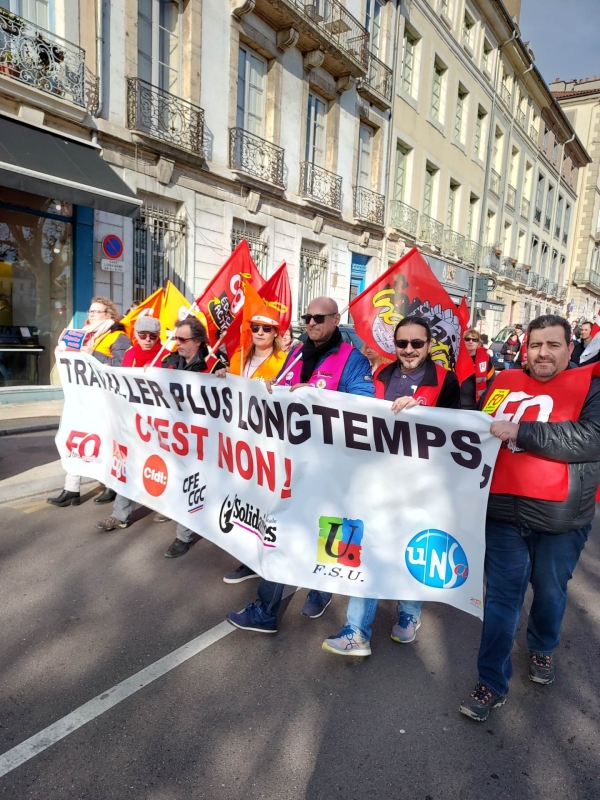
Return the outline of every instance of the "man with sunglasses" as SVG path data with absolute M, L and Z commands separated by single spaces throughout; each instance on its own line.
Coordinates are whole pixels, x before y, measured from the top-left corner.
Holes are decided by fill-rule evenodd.
M 393 363 L 381 365 L 374 374 L 375 391 L 378 398 L 392 403 L 392 409 L 395 413 L 419 405 L 460 409 L 460 388 L 456 375 L 433 361 L 429 354 L 432 343 L 431 330 L 427 321 L 417 316 L 409 316 L 400 321 L 396 327 L 394 334 L 397 360 Z M 322 647 L 328 652 L 343 656 L 356 657 L 371 655 L 370 643 L 372 626 L 378 604 L 377 599 L 351 597 L 349 601 L 346 622 L 338 633 L 324 641 Z M 391 638 L 398 643 L 411 643 L 416 637 L 416 632 L 420 625 L 422 602 L 401 600 L 398 605 L 399 621 L 392 629 Z
M 303 386 L 308 386 L 370 397 L 375 394 L 369 360 L 350 344 L 344 343 L 338 327 L 340 320 L 337 303 L 332 298 L 320 297 L 312 300 L 302 319 L 306 327 L 307 341 L 291 350 L 279 374 L 279 378 L 266 381 L 267 391 L 272 392 L 272 385 L 278 380 L 293 391 Z M 277 617 L 281 603 L 284 585 L 261 579 L 258 589 L 258 599 L 238 613 L 232 612 L 226 615 L 229 622 L 240 629 L 264 633 L 277 633 Z M 331 602 L 331 593 L 310 590 L 301 613 L 310 618 L 319 618 Z
M 482 342 L 479 332 L 475 329 L 469 329 L 464 332 L 463 338 L 466 348 L 474 364 L 475 373 L 464 380 L 461 385 L 461 408 L 467 410 L 477 410 L 479 401 L 483 397 L 495 373 L 493 362 Z

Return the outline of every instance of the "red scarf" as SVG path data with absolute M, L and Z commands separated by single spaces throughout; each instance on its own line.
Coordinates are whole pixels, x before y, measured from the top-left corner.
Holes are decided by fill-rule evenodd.
M 151 350 L 143 350 L 139 344 L 135 344 L 125 352 L 122 364 L 123 367 L 143 367 L 152 362 L 155 357 L 162 347 L 162 345 L 159 338 Z M 158 359 L 156 365 L 156 366 L 160 366 L 160 359 Z M 166 350 L 164 354 L 168 354 Z

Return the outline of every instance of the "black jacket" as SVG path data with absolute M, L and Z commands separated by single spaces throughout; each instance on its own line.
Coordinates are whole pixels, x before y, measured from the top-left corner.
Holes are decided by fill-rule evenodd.
M 444 381 L 436 406 L 442 408 L 460 408 L 460 388 L 458 380 L 455 374 L 447 370 Z M 426 369 L 424 377 L 420 385 L 423 386 L 437 386 L 437 372 L 434 363 L 429 357 L 426 362 Z M 382 382 L 386 390 L 398 362 L 394 361 L 379 372 L 375 379 Z
M 163 359 L 161 365 L 164 368 L 197 372 L 204 372 L 209 371 L 208 366 L 205 360 L 205 355 L 209 355 L 207 350 L 204 354 L 202 347 L 193 359 L 187 364 L 185 360 L 177 351 L 170 354 Z M 225 365 L 220 361 L 216 361 L 210 371 L 215 372 L 220 369 L 224 369 Z
M 489 519 L 513 524 L 522 528 L 556 534 L 578 529 L 592 522 L 595 512 L 595 498 L 600 478 L 600 378 L 594 377 L 578 420 L 571 422 L 521 422 L 516 443 L 519 448 L 531 453 L 567 463 L 569 486 L 567 499 L 563 502 L 538 500 L 514 495 L 490 495 L 487 514 Z

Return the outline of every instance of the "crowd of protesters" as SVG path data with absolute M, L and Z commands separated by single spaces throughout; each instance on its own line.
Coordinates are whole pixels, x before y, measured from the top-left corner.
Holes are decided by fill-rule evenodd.
M 506 369 L 496 373 L 487 339 L 473 327 L 463 333 L 464 344 L 474 364 L 474 373 L 460 384 L 456 375 L 433 361 L 430 354 L 434 342 L 429 324 L 422 317 L 406 316 L 394 330 L 395 358 L 385 359 L 366 345 L 362 352 L 343 341 L 337 304 L 329 297 L 314 298 L 303 317 L 306 341 L 296 341 L 290 331 L 279 331 L 278 315 L 266 305 L 250 318 L 251 345 L 247 352 L 235 351 L 228 365 L 210 352 L 206 330 L 194 315 L 176 322 L 175 352 L 161 354 L 160 324 L 150 316 L 137 317 L 132 343 L 125 334 L 112 300 L 95 296 L 90 306 L 85 351 L 111 366 L 143 367 L 157 361 L 163 368 L 202 373 L 211 372 L 225 379 L 227 372 L 263 382 L 270 393 L 276 381 L 294 391 L 305 385 L 374 398 L 391 406 L 393 413 L 404 412 L 419 404 L 465 411 L 482 410 L 495 414 L 485 405 L 494 392 L 544 399 L 546 412 L 529 422 L 532 416 L 504 414 L 491 424 L 491 433 L 502 441 L 488 503 L 485 564 L 486 590 L 476 686 L 460 707 L 461 714 L 483 722 L 493 708 L 505 703 L 513 671 L 510 656 L 528 584 L 533 586 L 533 600 L 528 619 L 529 679 L 542 685 L 555 680 L 554 656 L 567 600 L 567 587 L 590 532 L 600 476 L 600 381 L 593 366 L 600 356 L 579 363 L 593 336 L 593 323 L 582 323 L 577 341 L 568 322 L 558 315 L 543 315 L 529 323 L 526 332 L 516 324 L 501 349 Z M 259 578 L 256 599 L 239 612 L 230 612 L 226 619 L 240 630 L 276 634 L 284 585 L 264 580 L 244 563 L 222 579 L 228 584 Z M 378 604 L 377 599 L 349 598 L 345 624 L 321 645 L 327 652 L 344 657 L 365 657 L 371 654 L 372 625 Z M 405 599 L 398 601 L 398 618 L 390 637 L 401 645 L 413 643 L 421 623 L 422 602 Z M 135 503 L 107 489 L 95 500 L 115 503 L 110 517 L 96 525 L 103 532 L 128 527 Z M 178 523 L 175 540 L 164 555 L 171 558 L 183 556 L 202 537 Z M 331 593 L 310 590 L 301 611 L 308 618 L 320 618 L 331 602 Z M 67 476 L 63 493 L 47 502 L 63 507 L 80 503 L 79 478 Z M 169 521 L 158 514 L 156 522 Z

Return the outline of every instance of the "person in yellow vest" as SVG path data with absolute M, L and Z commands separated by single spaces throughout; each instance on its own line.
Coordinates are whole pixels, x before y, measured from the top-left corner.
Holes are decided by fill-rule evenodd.
M 97 296 L 92 299 L 88 313 L 88 318 L 84 327 L 87 333 L 81 350 L 92 355 L 101 362 L 113 366 L 121 366 L 124 354 L 132 345 L 130 340 L 126 335 L 124 326 L 119 322 L 120 318 L 119 312 L 114 302 L 108 298 L 101 296 Z M 58 507 L 63 507 L 80 504 L 80 489 L 81 477 L 67 474 L 65 478 L 64 490 L 56 497 L 48 498 L 47 502 Z M 116 494 L 113 490 L 107 488 L 93 501 L 97 503 L 106 503 L 114 501 Z
M 250 324 L 252 343 L 247 353 L 244 353 L 244 364 L 242 368 L 242 351 L 241 347 L 236 350 L 232 356 L 229 369 L 232 374 L 239 375 L 255 380 L 267 381 L 277 376 L 286 360 L 287 354 L 279 329 L 279 319 L 277 313 L 267 306 L 263 306 L 251 317 Z M 224 577 L 223 582 L 230 584 L 236 584 L 252 578 L 260 577 L 252 569 L 241 563 L 238 568 Z

